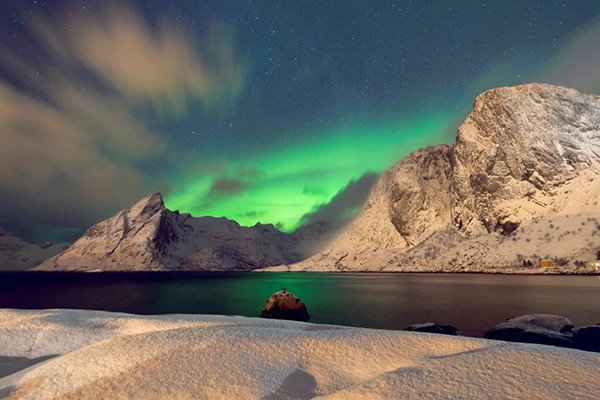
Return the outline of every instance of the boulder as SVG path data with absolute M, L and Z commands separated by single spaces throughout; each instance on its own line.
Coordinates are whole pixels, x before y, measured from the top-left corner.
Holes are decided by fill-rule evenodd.
M 574 342 L 573 325 L 570 320 L 562 316 L 545 314 L 529 314 L 511 318 L 487 331 L 484 336 L 487 339 L 501 340 L 515 342 L 533 343 L 551 345 L 562 347 L 574 347 Z
M 583 326 L 573 330 L 574 336 L 575 347 L 582 350 L 600 352 L 600 322 L 599 324 L 593 325 Z
M 305 305 L 295 296 L 284 289 L 275 293 L 270 297 L 261 313 L 261 318 L 267 318 L 291 320 L 302 321 L 309 321 L 310 316 Z
M 443 325 L 430 322 L 420 324 L 414 324 L 409 326 L 404 329 L 406 331 L 422 332 L 431 333 L 450 335 L 457 336 L 463 336 L 460 330 L 453 326 L 449 325 Z

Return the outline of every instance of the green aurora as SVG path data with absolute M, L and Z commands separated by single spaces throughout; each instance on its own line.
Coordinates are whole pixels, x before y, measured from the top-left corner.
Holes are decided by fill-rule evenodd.
M 444 113 L 428 111 L 408 122 L 395 124 L 371 122 L 336 128 L 325 133 L 319 132 L 313 135 L 301 135 L 303 140 L 263 152 L 257 152 L 242 159 L 228 159 L 224 174 L 230 182 L 237 182 L 229 190 L 215 195 L 212 189 L 223 175 L 222 171 L 194 176 L 180 175 L 173 189 L 165 199 L 167 207 L 200 216 L 208 215 L 233 219 L 245 226 L 251 226 L 257 223 L 271 223 L 285 231 L 293 231 L 299 227 L 303 216 L 328 203 L 351 182 L 370 172 L 380 173 L 414 150 L 428 145 L 452 142 L 455 132 L 456 110 L 451 110 Z M 349 218 L 354 217 L 359 209 L 347 210 Z
M 0 227 L 11 235 L 34 242 L 75 240 L 88 228 L 152 194 L 162 192 L 167 208 L 196 216 L 226 217 L 246 226 L 270 223 L 287 232 L 318 221 L 344 224 L 357 214 L 379 175 L 415 149 L 454 141 L 457 128 L 467 115 L 476 96 L 488 89 L 536 81 L 571 87 L 587 93 L 600 93 L 600 53 L 589 50 L 600 47 L 600 1 L 551 2 L 547 0 L 480 2 L 406 1 L 184 1 L 180 0 L 74 1 L 0 1 Z

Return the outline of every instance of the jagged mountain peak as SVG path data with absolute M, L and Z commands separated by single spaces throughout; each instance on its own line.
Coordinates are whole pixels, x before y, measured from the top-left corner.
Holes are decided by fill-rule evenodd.
M 155 213 L 166 209 L 163 198 L 162 194 L 160 192 L 156 192 L 140 200 L 128 209 L 129 213 L 133 216 L 146 215 L 154 215 Z
M 454 194 L 456 207 L 453 217 L 458 224 L 475 228 L 482 223 L 488 231 L 501 224 L 513 213 L 512 202 L 517 198 L 529 199 L 529 212 L 536 216 L 535 203 L 547 202 L 544 198 L 552 195 L 553 190 L 563 186 L 600 161 L 600 97 L 584 94 L 575 90 L 546 84 L 536 83 L 490 90 L 479 96 L 471 113 L 459 128 L 455 144 L 452 149 L 454 162 L 451 188 Z
M 252 227 L 255 227 L 263 229 L 274 230 L 278 231 L 280 230 L 276 228 L 274 224 L 268 223 L 262 223 L 259 221 Z
M 533 170 L 545 178 L 553 179 L 558 176 L 580 168 L 586 168 L 600 157 L 598 147 L 600 138 L 594 133 L 600 124 L 600 117 L 597 111 L 600 97 L 581 93 L 573 89 L 538 83 L 510 87 L 505 87 L 490 90 L 478 96 L 474 104 L 473 110 L 458 130 L 455 147 L 455 154 L 468 158 L 457 159 L 466 163 L 480 162 L 484 159 L 493 159 L 505 164 L 506 169 L 515 177 L 520 177 L 529 173 Z
M 252 227 L 242 227 L 236 221 L 221 217 L 195 217 L 166 209 L 161 193 L 156 193 L 142 199 L 130 207 L 119 212 L 112 217 L 93 226 L 66 251 L 40 265 L 38 269 L 82 270 L 86 271 L 103 270 L 245 270 L 298 261 L 314 253 L 316 239 L 307 235 L 301 238 L 281 232 L 271 224 L 257 224 Z

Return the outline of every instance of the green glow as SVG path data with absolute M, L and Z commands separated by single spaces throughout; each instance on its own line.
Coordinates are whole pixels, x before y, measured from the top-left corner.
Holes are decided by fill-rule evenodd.
M 449 142 L 454 137 L 453 124 L 456 116 L 455 112 L 438 113 L 426 113 L 420 118 L 404 123 L 362 123 L 299 135 L 302 140 L 238 157 L 228 157 L 222 171 L 193 176 L 180 176 L 165 201 L 169 208 L 191 213 L 196 216 L 208 215 L 218 217 L 224 216 L 237 221 L 242 225 L 251 226 L 258 222 L 274 224 L 286 231 L 292 231 L 298 227 L 300 218 L 321 204 L 329 202 L 335 194 L 352 180 L 357 179 L 367 172 L 381 172 L 414 150 L 429 145 Z M 239 191 L 215 196 L 209 195 L 212 184 L 224 175 L 235 180 L 238 171 L 258 170 L 257 176 L 237 176 L 247 184 Z

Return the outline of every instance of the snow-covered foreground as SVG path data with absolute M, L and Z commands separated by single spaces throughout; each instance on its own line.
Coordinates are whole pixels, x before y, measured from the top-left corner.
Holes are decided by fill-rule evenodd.
M 0 379 L 0 398 L 179 398 L 310 398 L 315 397 L 343 399 L 360 398 L 394 398 L 411 399 L 434 398 L 463 398 L 600 399 L 600 354 L 535 345 L 517 344 L 430 334 L 365 329 L 240 317 L 193 315 L 142 316 L 94 311 L 54 310 L 29 311 L 17 310 L 0 310 L 0 363 L 20 357 L 36 358 L 52 355 L 57 356 Z

